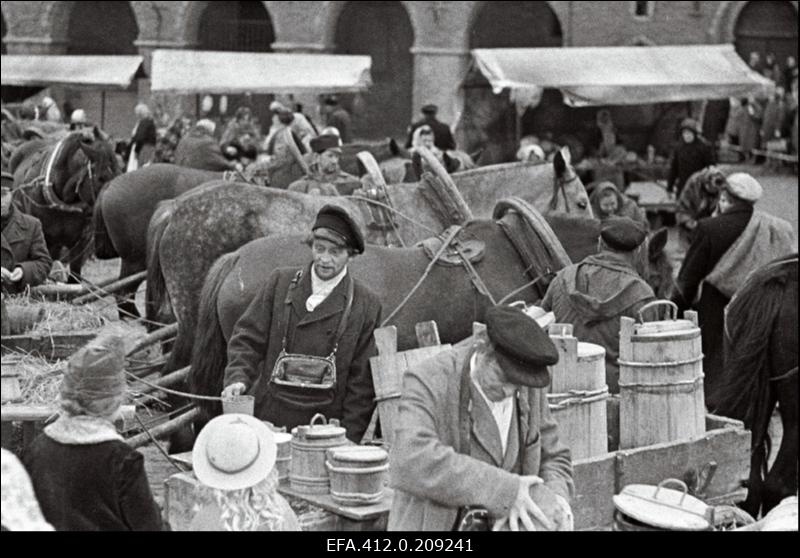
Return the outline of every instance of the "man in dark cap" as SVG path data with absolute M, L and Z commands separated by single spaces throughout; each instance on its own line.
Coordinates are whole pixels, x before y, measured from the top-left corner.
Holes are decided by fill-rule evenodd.
M 574 324 L 574 336 L 581 341 L 594 343 L 603 346 L 606 351 L 606 379 L 611 393 L 619 393 L 618 367 L 620 316 L 636 318 L 638 310 L 645 304 L 655 299 L 654 291 L 638 274 L 634 265 L 635 252 L 646 238 L 646 231 L 642 225 L 626 217 L 616 217 L 605 220 L 602 224 L 598 253 L 587 257 L 581 262 L 562 269 L 552 281 L 540 306 L 554 313 L 558 322 Z
M 310 173 L 289 185 L 288 190 L 316 195 L 334 196 L 350 194 L 361 185 L 358 178 L 341 170 L 339 163 L 342 151 L 340 138 L 332 134 L 318 136 L 310 140 L 310 144 L 313 155 L 312 163 L 309 168 Z
M 681 138 L 673 154 L 667 182 L 667 191 L 679 198 L 684 186 L 691 175 L 700 170 L 715 163 L 712 146 L 700 135 L 700 126 L 693 118 L 686 118 L 681 123 L 680 128 Z
M 339 104 L 338 99 L 334 96 L 329 96 L 324 99 L 320 112 L 323 118 L 324 122 L 327 127 L 335 127 L 338 131 L 343 143 L 349 143 L 351 140 L 351 115 Z
M 449 126 L 437 119 L 438 107 L 432 104 L 428 104 L 422 107 L 423 118 L 413 123 L 408 130 L 408 137 L 405 148 L 411 148 L 413 143 L 414 133 L 418 127 L 426 125 L 432 129 L 434 134 L 434 145 L 442 151 L 452 150 L 456 150 L 456 144 Z
M 234 327 L 228 346 L 228 364 L 225 370 L 223 398 L 247 393 L 255 396 L 255 416 L 287 428 L 308 423 L 317 412 L 340 420 L 350 440 L 357 443 L 361 441 L 374 409 L 374 390 L 368 359 L 376 354 L 372 331 L 380 324 L 381 304 L 377 297 L 349 273 L 348 265 L 352 258 L 364 252 L 365 246 L 361 226 L 345 209 L 329 203 L 319 211 L 309 240 L 312 262 L 303 268 L 281 268 L 272 273 Z M 319 369 L 320 357 L 328 357 L 335 365 L 335 374 Z M 320 377 L 314 377 L 313 370 L 320 370 Z
M 405 373 L 390 460 L 390 484 L 395 490 L 388 526 L 389 530 L 452 530 L 466 507 L 479 507 L 486 510 L 496 529 L 509 525 L 512 530 L 571 529 L 570 498 L 573 494 L 572 467 L 569 450 L 558 440 L 558 428 L 549 411 L 545 389 L 551 382 L 547 366 L 558 362 L 558 353 L 547 333 L 531 318 L 519 309 L 507 306 L 496 306 L 486 312 L 486 329 L 478 332 L 467 342 L 444 351 Z M 555 503 L 547 507 L 542 500 Z

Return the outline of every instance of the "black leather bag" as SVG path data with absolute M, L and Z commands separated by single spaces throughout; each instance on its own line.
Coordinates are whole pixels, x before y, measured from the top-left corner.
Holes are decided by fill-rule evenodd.
M 298 410 L 308 410 L 317 409 L 331 404 L 335 400 L 337 384 L 337 373 L 335 359 L 339 343 L 346 327 L 353 303 L 353 278 L 345 277 L 348 282 L 347 302 L 336 335 L 333 348 L 328 356 L 319 356 L 291 353 L 287 351 L 287 342 L 292 289 L 299 281 L 302 276 L 302 270 L 295 275 L 286 298 L 284 316 L 285 328 L 281 351 L 271 373 L 270 382 L 275 398 L 287 405 Z

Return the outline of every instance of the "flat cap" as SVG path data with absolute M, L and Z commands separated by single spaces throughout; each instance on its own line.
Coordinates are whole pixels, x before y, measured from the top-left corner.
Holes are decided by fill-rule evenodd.
M 316 238 L 321 238 L 348 247 L 358 254 L 364 253 L 365 243 L 363 234 L 358 224 L 344 208 L 331 204 L 327 204 L 319 210 L 315 223 L 312 228 L 313 233 Z
M 647 234 L 645 228 L 640 224 L 627 217 L 613 217 L 603 221 L 601 227 L 601 238 L 610 248 L 621 251 L 631 251 L 637 248 L 645 239 Z
M 341 141 L 340 137 L 332 134 L 327 134 L 318 136 L 310 140 L 310 146 L 312 151 L 316 153 L 322 153 L 329 149 L 340 149 L 341 145 Z
M 438 111 L 438 106 L 434 104 L 426 104 L 421 108 L 421 112 L 427 114 L 436 114 Z
M 700 131 L 699 123 L 695 119 L 691 118 L 685 118 L 681 121 L 680 128 L 681 130 L 688 129 L 698 134 Z
M 547 367 L 558 362 L 559 356 L 556 348 L 549 336 L 536 321 L 520 309 L 505 305 L 498 305 L 487 310 L 486 317 L 487 334 L 494 347 L 497 359 L 508 380 L 515 384 L 539 388 L 546 387 L 550 382 L 550 376 Z
M 753 177 L 746 173 L 738 172 L 740 173 L 734 173 L 727 177 L 725 188 L 730 194 L 742 200 L 750 202 L 754 202 L 761 198 L 763 194 L 763 189 L 759 182 Z

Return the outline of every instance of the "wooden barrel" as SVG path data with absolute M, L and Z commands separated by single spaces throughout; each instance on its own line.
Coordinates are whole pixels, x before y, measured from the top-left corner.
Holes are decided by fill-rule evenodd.
M 388 454 L 384 449 L 374 446 L 339 446 L 327 450 L 327 461 L 326 465 L 330 476 L 330 490 L 333 500 L 342 505 L 365 505 L 377 503 L 382 496 L 388 473 Z
M 277 465 L 279 482 L 288 479 L 291 461 L 291 447 L 292 435 L 284 432 L 273 433 L 277 445 L 276 464 Z
M 696 312 L 686 311 L 683 319 L 677 319 L 677 306 L 667 301 L 656 301 L 643 307 L 639 314 L 639 322 L 627 317 L 621 318 L 619 370 L 620 400 L 620 449 L 636 448 L 669 441 L 693 439 L 705 434 L 705 407 L 703 387 L 702 350 L 701 336 Z M 645 310 L 667 304 L 672 310 L 672 319 L 659 321 L 645 322 L 643 316 Z
M 579 342 L 572 334 L 572 324 L 552 324 L 549 329 L 551 338 L 559 353 L 559 362 L 550 368 L 552 378 L 547 397 L 551 413 L 559 428 L 559 438 L 569 446 L 573 460 L 587 458 L 608 453 L 607 428 L 607 409 L 606 400 L 609 396 L 605 372 L 605 348 L 595 344 Z
M 317 414 L 312 419 L 310 424 L 306 426 L 299 426 L 292 429 L 291 456 L 289 479 L 291 487 L 299 492 L 309 494 L 327 494 L 330 488 L 328 471 L 325 464 L 326 458 L 326 450 L 332 447 L 346 445 L 345 429 L 339 426 L 338 420 L 332 419 L 328 423 L 323 415 Z

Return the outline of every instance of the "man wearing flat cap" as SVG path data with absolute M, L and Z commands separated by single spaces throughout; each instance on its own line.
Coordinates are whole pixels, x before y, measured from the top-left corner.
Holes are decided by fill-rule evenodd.
M 341 170 L 339 163 L 342 151 L 340 137 L 330 134 L 317 136 L 309 141 L 313 155 L 309 174 L 289 185 L 289 190 L 308 194 L 330 196 L 347 195 L 360 186 L 360 182 L 358 178 Z
M 483 508 L 496 529 L 509 527 L 513 530 L 571 530 L 571 514 L 569 500 L 574 492 L 570 451 L 559 441 L 557 425 L 550 415 L 545 389 L 551 381 L 547 367 L 558 362 L 558 353 L 548 335 L 533 319 L 517 308 L 498 306 L 489 309 L 485 316 L 486 329 L 478 332 L 468 341 L 440 353 L 406 372 L 390 456 L 390 483 L 395 492 L 388 524 L 388 530 L 451 530 L 461 523 L 467 508 Z
M 428 104 L 422 107 L 423 118 L 411 124 L 408 130 L 408 138 L 405 146 L 407 149 L 412 147 L 414 136 L 414 132 L 419 128 L 426 125 L 430 127 L 434 135 L 434 145 L 443 152 L 456 149 L 456 144 L 449 126 L 437 119 L 438 107 L 433 104 Z
M 349 265 L 352 258 L 364 252 L 365 244 L 361 227 L 348 211 L 334 204 L 327 204 L 318 213 L 310 238 L 311 262 L 303 268 L 281 268 L 272 273 L 234 327 L 228 346 L 228 364 L 225 370 L 223 398 L 247 393 L 255 397 L 255 417 L 289 428 L 308 423 L 316 413 L 340 420 L 350 440 L 357 443 L 361 441 L 374 409 L 374 390 L 368 359 L 376 354 L 373 332 L 380 322 L 381 304 L 376 296 L 350 274 Z M 310 383 L 305 386 L 293 384 L 293 377 L 302 376 L 316 367 L 302 364 L 309 357 L 330 357 L 335 363 L 335 378 L 326 373 L 320 378 L 304 378 Z
M 699 220 L 676 283 L 677 291 L 673 299 L 681 310 L 692 308 L 697 310 L 701 330 L 704 359 L 703 363 L 706 404 L 713 411 L 717 400 L 723 364 L 724 309 L 749 273 L 774 259 L 795 252 L 796 239 L 791 225 L 784 220 L 756 210 L 754 206 L 764 191 L 757 180 L 747 173 L 732 173 L 723 183 L 715 215 Z
M 619 393 L 619 370 L 618 366 L 620 318 L 624 316 L 636 318 L 639 308 L 655 299 L 654 291 L 638 274 L 634 265 L 635 252 L 646 239 L 646 230 L 641 224 L 626 217 L 613 217 L 602 222 L 598 253 L 587 257 L 582 261 L 560 270 L 551 283 L 540 306 L 554 313 L 558 322 L 573 324 L 574 335 L 581 341 L 594 343 L 603 346 L 606 352 L 606 381 L 612 393 Z

